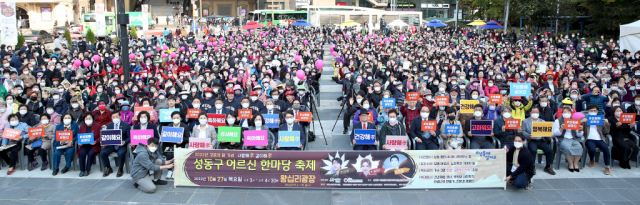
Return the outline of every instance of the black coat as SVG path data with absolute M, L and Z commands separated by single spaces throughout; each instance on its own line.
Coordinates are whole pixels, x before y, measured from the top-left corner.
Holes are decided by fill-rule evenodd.
M 520 166 L 513 172 L 511 174 L 512 178 L 516 177 L 517 176 L 522 173 L 526 173 L 524 174 L 529 178 L 531 178 L 534 174 L 535 176 L 535 166 L 533 158 L 530 151 L 527 149 L 523 147 L 520 151 L 518 157 L 518 162 Z M 509 151 L 507 154 L 507 163 L 511 164 L 516 149 L 514 146 L 510 146 L 509 148 L 508 146 Z

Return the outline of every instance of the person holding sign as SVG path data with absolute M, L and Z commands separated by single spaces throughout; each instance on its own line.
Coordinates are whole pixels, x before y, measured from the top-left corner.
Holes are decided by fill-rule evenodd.
M 23 157 L 17 154 L 22 147 L 22 142 L 24 138 L 28 138 L 28 130 L 29 126 L 25 123 L 19 121 L 18 114 L 11 114 L 8 116 L 9 124 L 8 128 L 16 130 L 21 131 L 20 136 L 15 139 L 6 138 L 3 133 L 1 152 L 0 150 L 0 158 L 6 162 L 9 166 L 7 173 L 7 175 L 11 175 L 14 171 L 19 157 Z M 9 152 L 11 156 L 9 158 Z M 6 127 L 5 130 L 6 133 Z
M 386 146 L 385 146 L 387 139 L 387 135 L 392 135 L 407 136 L 407 132 L 406 128 L 401 121 L 398 120 L 398 114 L 397 110 L 393 109 L 392 109 L 388 111 L 388 119 L 381 127 L 379 136 L 382 149 L 387 150 Z
M 217 135 L 216 131 L 214 127 L 208 124 L 208 117 L 207 113 L 201 111 L 198 115 L 198 123 L 200 123 L 193 128 L 193 133 L 192 137 L 197 138 L 207 138 L 211 140 L 211 148 L 212 150 L 217 142 Z M 198 98 L 195 98 L 194 101 L 198 101 Z
M 100 142 L 100 131 L 102 130 L 102 126 L 94 123 L 94 117 L 92 113 L 85 113 L 83 118 L 84 122 L 79 129 L 79 133 L 93 133 L 93 143 L 87 144 L 79 144 L 78 154 L 80 171 L 79 177 L 88 176 L 90 173 L 92 165 L 95 159 L 96 154 L 100 153 L 101 149 Z
M 135 187 L 146 193 L 154 193 L 156 190 L 156 185 L 167 185 L 168 181 L 161 180 L 163 170 L 168 169 L 172 169 L 174 166 L 174 159 L 166 160 L 162 157 L 161 151 L 157 148 L 159 147 L 159 142 L 158 138 L 153 137 L 147 139 L 147 145 L 142 144 L 136 148 L 137 157 L 133 161 L 131 169 L 131 178 L 133 179 Z
M 189 136 L 188 128 L 186 124 L 182 122 L 182 116 L 181 112 L 177 111 L 175 111 L 171 113 L 172 122 L 168 125 L 165 125 L 160 127 L 160 133 L 162 133 L 163 128 L 168 127 L 172 127 L 176 128 L 180 127 L 184 129 L 183 130 L 182 142 L 175 143 L 169 142 L 163 142 L 162 145 L 162 150 L 168 160 L 173 159 L 174 155 L 173 151 L 174 147 L 174 145 L 177 147 L 183 148 L 187 145 L 189 144 L 189 140 L 190 134 Z M 171 176 L 170 173 L 169 176 Z
M 151 109 L 148 112 L 151 117 L 149 118 L 148 119 L 148 123 L 156 125 L 158 122 L 158 114 L 157 110 L 153 109 Z M 152 107 L 151 100 L 148 98 L 143 98 L 140 103 L 140 104 L 143 108 Z M 138 113 L 138 118 L 137 118 L 133 120 L 133 124 L 138 124 L 140 120 L 139 119 L 139 114 L 141 113 Z
M 374 123 L 368 122 L 369 118 L 369 114 L 366 109 L 361 109 L 359 114 L 360 118 L 360 122 L 356 124 L 353 125 L 353 129 L 350 135 L 350 139 L 352 140 L 353 146 L 353 150 L 377 150 L 376 146 L 378 145 L 379 139 L 378 135 L 376 133 L 376 138 L 373 144 L 372 145 L 368 144 L 357 144 L 357 142 L 355 139 L 355 130 L 361 130 L 359 129 L 365 130 L 369 129 L 370 130 L 375 130 L 376 128 Z
M 250 130 L 265 130 L 267 131 L 268 139 L 268 145 L 271 145 L 272 145 L 274 140 L 275 140 L 275 136 L 268 128 L 265 124 L 266 121 L 261 113 L 256 115 L 254 115 L 252 120 L 251 121 L 251 126 L 247 129 Z M 268 148 L 268 146 L 267 147 L 263 146 L 255 146 L 253 147 L 249 147 L 249 149 L 256 149 L 263 150 Z
M 530 100 L 524 99 L 520 96 L 513 96 L 510 101 L 508 96 L 506 101 L 505 102 L 505 107 L 509 107 L 513 110 L 512 117 L 513 115 L 513 119 L 517 119 L 524 120 L 525 118 L 525 113 L 529 111 L 531 109 L 533 100 Z
M 48 155 L 47 150 L 51 148 L 51 142 L 54 137 L 55 139 L 55 125 L 51 125 L 50 116 L 46 113 L 40 116 L 40 123 L 36 127 L 44 130 L 41 137 L 32 137 L 30 133 L 29 137 L 29 141 L 25 147 L 25 153 L 28 158 L 28 163 L 29 165 L 28 170 L 31 171 L 38 167 L 38 163 L 35 159 L 35 153 L 37 152 L 40 156 L 43 163 L 42 165 L 41 172 L 47 169 L 49 164 L 47 155 Z M 38 148 L 38 142 L 40 140 L 40 145 Z M 28 130 L 34 129 L 33 127 Z
M 482 105 L 479 104 L 474 107 L 474 110 L 473 117 L 469 118 L 465 121 L 465 124 L 463 129 L 465 134 L 470 138 L 471 142 L 471 149 L 494 149 L 495 147 L 493 143 L 491 138 L 494 137 L 494 133 L 492 132 L 489 136 L 485 136 L 473 135 L 471 133 L 472 126 L 471 128 L 471 121 L 474 120 L 487 120 L 486 118 L 482 117 L 483 113 L 482 112 Z
M 276 143 L 276 147 L 280 150 L 302 150 L 306 142 L 306 134 L 304 131 L 303 127 L 299 124 L 295 123 L 295 117 L 294 113 L 290 110 L 285 112 L 285 122 L 287 123 L 284 123 L 279 127 L 279 131 L 299 131 L 300 133 L 300 146 L 298 147 L 281 147 L 280 148 L 279 143 Z M 276 136 L 276 142 L 278 142 L 279 140 L 278 136 Z
M 437 137 L 437 123 L 432 126 L 428 126 L 431 128 L 429 130 L 425 130 L 423 124 L 429 122 L 436 122 L 435 120 L 429 117 L 430 110 L 428 106 L 421 107 L 419 116 L 413 119 L 410 128 L 409 136 L 416 141 L 416 150 L 435 150 L 439 149 Z
M 372 117 L 373 121 L 370 121 L 376 125 L 378 125 L 378 119 L 376 111 L 373 109 L 371 109 L 371 104 L 369 99 L 364 99 L 362 102 L 362 108 L 366 109 L 368 113 L 372 114 L 373 115 Z M 357 113 L 354 116 L 353 120 L 353 124 L 356 124 L 360 122 L 360 113 L 362 109 L 355 112 Z
M 231 149 L 229 150 L 237 149 L 241 149 L 242 147 L 242 143 L 243 137 L 241 131 L 240 136 L 240 143 L 237 143 L 233 141 L 229 142 L 227 142 L 223 139 L 220 140 L 219 148 L 223 149 Z M 234 112 L 230 112 L 226 114 L 226 126 L 231 127 L 240 127 L 237 123 L 237 116 Z
M 73 121 L 73 117 L 68 112 L 62 116 L 63 123 L 56 126 L 55 133 L 56 131 L 56 139 L 53 147 L 56 149 L 53 155 L 53 176 L 57 175 L 59 171 L 59 165 L 61 158 L 62 154 L 64 154 L 66 163 L 64 167 L 61 172 L 63 174 L 69 171 L 72 164 L 74 155 L 74 151 L 73 147 L 77 140 L 77 135 L 79 132 L 79 128 L 77 123 Z M 57 139 L 60 131 L 72 131 L 72 136 L 71 140 L 67 140 L 59 141 Z
M 589 125 L 589 117 L 597 116 L 598 110 L 597 105 L 589 105 L 587 109 L 589 115 L 581 120 L 582 125 L 584 134 L 587 139 L 585 143 L 586 148 L 589 155 L 589 167 L 594 167 L 595 163 L 594 159 L 596 152 L 596 148 L 603 152 L 604 157 L 603 157 L 605 165 L 605 175 L 610 175 L 611 173 L 610 167 L 611 163 L 611 156 L 608 144 L 613 142 L 608 142 L 608 138 L 604 137 L 606 133 L 610 133 L 610 124 L 608 119 L 601 119 L 604 117 L 599 115 L 599 119 L 602 120 L 602 125 Z
M 506 123 L 506 119 L 513 119 L 511 113 L 512 110 L 508 107 L 506 107 L 502 109 L 502 118 L 498 119 L 494 121 L 493 132 L 495 135 L 500 141 L 502 145 L 512 145 L 513 143 L 513 139 L 515 135 L 523 131 L 519 125 L 517 129 L 509 129 Z
M 569 171 L 573 172 L 575 171 L 579 172 L 579 168 L 578 163 L 581 157 L 583 152 L 583 148 L 580 142 L 581 142 L 583 137 L 583 133 L 582 129 L 574 130 L 566 130 L 565 119 L 571 119 L 572 109 L 564 107 L 562 117 L 555 120 L 552 130 L 554 136 L 558 138 L 559 143 L 559 151 L 564 154 L 567 159 L 569 163 Z
M 442 121 L 440 128 L 440 133 L 442 137 L 444 142 L 444 146 L 445 146 L 447 150 L 461 150 L 464 142 L 464 137 L 461 124 L 457 117 L 455 108 L 449 108 L 446 110 L 447 114 L 447 119 Z M 454 129 L 458 131 L 452 131 L 453 133 L 446 133 L 450 130 L 446 129 L 451 125 L 458 125 L 456 129 Z M 456 132 L 459 134 L 454 133 Z
M 125 161 L 125 156 L 127 152 L 126 146 L 130 141 L 130 132 L 131 128 L 129 124 L 122 122 L 120 112 L 117 111 L 112 113 L 112 122 L 106 126 L 106 130 L 122 130 L 122 145 L 102 145 L 102 149 L 100 152 L 100 156 L 105 169 L 103 174 L 103 178 L 109 176 L 113 171 L 110 164 L 109 155 L 114 152 L 117 152 L 118 158 L 118 166 L 119 168 L 116 177 L 121 177 L 124 173 L 123 169 Z
M 608 120 L 611 124 L 610 135 L 611 133 L 614 149 L 618 151 L 613 153 L 614 156 L 619 156 L 620 167 L 624 169 L 630 169 L 631 167 L 629 161 L 630 159 L 635 158 L 638 154 L 638 147 L 632 139 L 631 133 L 632 127 L 636 126 L 637 122 L 635 121 L 631 123 L 625 122 L 623 123 L 621 119 L 622 114 L 624 113 L 622 107 L 617 106 L 612 108 L 612 113 L 614 113 L 614 116 L 608 118 Z
M 528 148 L 532 156 L 536 156 L 538 149 L 542 150 L 545 156 L 545 161 L 546 165 L 543 171 L 552 175 L 556 174 L 551 167 L 553 163 L 554 159 L 554 154 L 552 149 L 548 143 L 549 139 L 553 136 L 541 137 L 532 136 L 533 126 L 533 122 L 545 122 L 540 115 L 540 107 L 533 107 L 530 111 L 530 118 L 525 119 L 521 123 L 521 133 L 524 138 L 528 140 Z

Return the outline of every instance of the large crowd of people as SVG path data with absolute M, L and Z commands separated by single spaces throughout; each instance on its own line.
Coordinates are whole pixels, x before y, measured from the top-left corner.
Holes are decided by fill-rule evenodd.
M 590 42 L 574 34 L 557 36 L 492 32 L 468 28 L 365 29 L 353 28 L 271 26 L 260 29 L 213 33 L 198 38 L 192 33 L 165 31 L 164 35 L 130 39 L 130 73 L 123 72 L 120 46 L 109 39 L 99 39 L 94 44 L 81 38 L 71 44 L 56 43 L 54 50 L 46 50 L 43 44 L 28 45 L 18 48 L 3 44 L 0 51 L 3 77 L 0 87 L 0 132 L 6 128 L 23 131 L 17 140 L 3 139 L 0 156 L 8 165 L 8 174 L 12 174 L 18 162 L 25 163 L 29 171 L 37 169 L 46 170 L 51 162 L 53 176 L 59 173 L 61 156 L 65 155 L 65 163 L 60 172 L 68 172 L 76 155 L 79 161 L 80 177 L 88 176 L 97 157 L 105 165 L 103 177 L 114 173 L 108 155 L 118 154 L 117 177 L 124 176 L 125 156 L 134 152 L 136 156 L 130 171 L 137 187 L 146 192 L 155 192 L 155 185 L 167 183 L 160 178 L 161 170 L 173 168 L 173 146 L 186 147 L 190 137 L 209 138 L 213 149 L 260 149 L 303 150 L 314 137 L 308 129 L 310 123 L 298 120 L 298 112 L 312 111 L 315 94 L 322 92 L 319 81 L 325 63 L 334 66 L 333 80 L 343 86 L 341 100 L 344 135 L 349 133 L 354 150 L 386 150 L 386 137 L 390 135 L 407 135 L 410 149 L 422 150 L 455 149 L 508 149 L 509 179 L 521 188 L 530 188 L 535 169 L 533 157 L 540 152 L 545 155 L 545 173 L 555 175 L 552 166 L 560 154 L 565 157 L 570 172 L 580 172 L 582 156 L 588 154 L 589 166 L 594 168 L 597 151 L 604 154 L 605 174 L 611 174 L 612 159 L 618 160 L 621 168 L 630 169 L 630 162 L 638 157 L 638 123 L 621 123 L 621 113 L 640 113 L 640 69 L 640 52 L 621 51 L 616 42 L 603 38 Z M 217 138 L 217 129 L 208 123 L 208 113 L 226 115 L 225 126 L 240 127 L 244 130 L 269 130 L 269 147 L 247 147 L 241 142 L 226 142 Z M 124 132 L 122 145 L 100 146 L 100 131 L 118 128 Z M 301 131 L 300 145 L 296 147 L 279 147 L 277 130 Z M 159 134 L 166 126 L 184 128 L 182 143 L 158 142 Z M 493 120 L 492 134 L 479 136 L 471 133 L 470 122 L 474 120 Z M 354 140 L 355 129 L 377 129 L 375 144 L 363 145 Z M 129 130 L 156 130 L 146 145 L 130 143 Z M 532 136 L 532 122 L 554 122 L 551 136 Z M 510 83 L 530 83 L 531 96 L 510 96 Z M 264 114 L 278 114 L 281 122 L 278 128 L 266 127 Z M 77 145 L 77 134 L 94 133 L 94 144 Z M 461 100 L 478 100 L 471 114 L 461 113 Z M 580 130 L 565 130 L 564 119 L 581 119 Z M 604 115 L 603 125 L 587 125 L 585 115 Z M 73 131 L 73 141 L 56 141 L 56 131 Z M 178 109 L 170 114 L 171 122 L 159 122 L 160 109 Z M 506 119 L 521 119 L 520 129 L 505 129 Z M 44 127 L 43 137 L 29 137 L 28 128 Z M 422 131 L 423 121 L 437 121 L 436 131 Z M 251 119 L 239 118 L 239 109 L 253 109 Z M 457 134 L 444 134 L 446 125 L 460 125 Z M 498 104 L 489 100 L 490 94 L 500 94 L 503 100 Z M 200 109 L 197 119 L 188 117 L 187 109 Z M 330 46 L 331 61 L 324 61 L 325 44 Z M 436 97 L 448 96 L 448 105 L 436 104 Z M 395 99 L 395 106 L 383 106 L 381 101 L 386 98 Z M 418 100 L 407 100 L 407 93 L 419 92 Z M 17 155 L 22 148 L 28 157 L 26 162 Z M 144 107 L 153 107 L 149 111 L 135 112 Z M 131 78 L 125 82 L 125 73 Z

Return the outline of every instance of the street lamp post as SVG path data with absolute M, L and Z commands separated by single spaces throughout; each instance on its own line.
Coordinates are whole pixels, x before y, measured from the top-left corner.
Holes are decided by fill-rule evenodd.
M 120 47 L 122 48 L 120 60 L 121 59 L 123 68 L 124 82 L 128 81 L 130 77 L 129 54 L 129 45 L 128 47 L 129 42 L 128 38 L 127 25 L 129 22 L 129 15 L 125 13 L 124 1 L 119 1 L 118 8 L 117 22 L 120 26 Z

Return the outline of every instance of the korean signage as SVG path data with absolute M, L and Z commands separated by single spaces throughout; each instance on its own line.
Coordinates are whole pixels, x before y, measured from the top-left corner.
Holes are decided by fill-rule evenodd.
M 570 130 L 579 130 L 580 124 L 580 120 L 576 119 L 565 119 L 564 123 L 565 129 Z
M 366 129 L 367 130 L 361 129 L 355 129 L 354 132 L 354 140 L 357 142 L 354 144 L 365 145 L 371 145 L 375 143 L 376 139 L 376 130 Z
M 635 122 L 636 114 L 634 113 L 622 113 L 620 117 L 620 122 L 623 123 L 631 123 Z
M 460 113 L 474 113 L 474 106 L 478 104 L 478 100 L 461 100 L 460 103 Z
M 494 103 L 499 104 L 503 102 L 502 94 L 490 94 L 489 97 L 489 101 L 490 103 Z
M 527 97 L 531 95 L 531 84 L 529 83 L 510 83 L 510 95 L 513 96 L 522 96 Z
M 518 129 L 520 126 L 521 120 L 519 119 L 505 119 L 505 129 Z
M 78 135 L 78 144 L 90 144 L 94 143 L 94 134 L 92 133 L 81 133 L 79 134 Z
M 42 7 L 40 8 L 41 12 L 41 17 L 42 21 L 52 21 L 52 8 L 50 7 Z
M 192 150 L 179 148 L 174 151 L 176 159 L 174 170 L 175 186 L 228 187 L 277 188 L 319 188 L 323 189 L 340 188 L 367 189 L 371 188 L 398 189 L 461 188 L 505 188 L 506 168 L 506 153 L 503 149 L 475 150 L 366 151 L 310 151 L 294 153 L 278 151 Z
M 383 108 L 395 108 L 396 104 L 396 99 L 394 98 L 383 98 L 381 102 Z
M 180 127 L 174 127 L 166 126 L 162 128 L 162 131 L 160 135 L 160 141 L 163 142 L 181 143 L 183 140 L 183 136 L 184 128 Z
M 5 138 L 13 140 L 17 140 L 20 136 L 22 132 L 22 131 L 14 129 L 9 128 L 5 128 L 2 135 L 2 138 Z
M 408 148 L 408 137 L 406 136 L 401 136 L 390 135 L 386 136 L 385 148 L 388 149 L 392 149 L 407 150 Z
M 408 92 L 406 95 L 406 101 L 418 101 L 420 96 L 420 93 L 418 92 Z
M 171 114 L 175 111 L 181 111 L 178 109 L 160 109 L 159 112 L 159 121 L 162 122 L 172 122 L 172 118 Z
M 73 141 L 73 131 L 56 131 L 56 141 Z
M 239 109 L 238 112 L 238 117 L 241 119 L 251 119 L 252 115 L 252 109 Z
M 28 130 L 29 138 L 32 138 L 44 136 L 44 127 L 35 127 L 33 128 L 29 128 Z
M 154 117 L 157 117 L 152 114 L 156 112 L 152 112 L 153 108 L 154 107 L 135 107 L 134 110 L 135 110 L 134 115 L 134 120 L 137 120 L 137 117 L 139 113 L 143 111 L 147 111 L 150 115 L 151 117 L 152 118 L 147 120 L 152 120 L 156 118 Z
M 201 110 L 199 109 L 189 109 L 187 110 L 188 114 L 187 113 L 188 117 L 188 118 L 193 119 L 197 119 L 199 114 L 200 114 Z
M 101 130 L 101 145 L 121 145 L 123 140 L 122 139 L 122 130 Z
M 533 122 L 532 125 L 532 132 L 531 136 L 538 137 L 552 137 L 552 130 L 553 122 Z
M 145 145 L 146 145 L 149 138 L 154 137 L 154 130 L 131 130 L 130 133 L 131 140 L 131 144 L 136 145 L 140 144 L 141 143 Z
M 18 37 L 17 12 L 15 2 L 0 2 L 0 26 L 0 41 L 1 44 L 10 45 L 16 45 L 18 42 Z
M 298 114 L 297 119 L 302 122 L 311 122 L 312 118 L 312 113 L 310 112 L 298 112 Z
M 435 99 L 436 100 L 435 105 L 438 106 L 448 106 L 449 104 L 449 97 L 447 96 L 436 96 Z
M 241 132 L 241 127 L 236 127 L 220 126 L 222 127 L 218 127 L 218 140 L 220 141 L 225 140 L 225 142 L 240 142 Z
M 96 12 L 95 21 L 97 31 L 95 31 L 97 36 L 106 36 L 106 28 L 105 9 L 105 4 L 103 3 L 95 3 L 95 14 Z
M 278 134 L 278 146 L 283 147 L 298 147 L 301 145 L 300 140 L 300 131 L 279 131 Z
M 263 114 L 263 117 L 265 121 L 265 125 L 270 128 L 278 128 L 279 126 L 280 121 L 279 116 L 278 114 Z
M 437 121 L 422 121 L 421 126 L 421 131 L 436 131 L 437 129 Z
M 587 125 L 601 125 L 605 124 L 603 122 L 604 116 L 602 115 L 588 115 L 586 116 L 587 120 Z
M 472 135 L 481 136 L 488 136 L 492 134 L 493 122 L 492 120 L 471 120 L 471 128 L 470 130 Z
M 461 131 L 461 126 L 458 124 L 448 124 L 446 125 L 445 126 L 445 134 L 459 135 Z
M 244 132 L 244 146 L 267 146 L 268 144 L 268 135 L 267 130 L 247 130 L 245 131 Z
M 211 139 L 209 138 L 196 138 L 193 137 L 189 138 L 189 149 L 212 149 L 211 144 Z
M 213 114 L 209 113 L 208 116 L 208 124 L 213 126 L 217 128 L 217 127 L 226 125 L 226 118 L 225 114 Z

